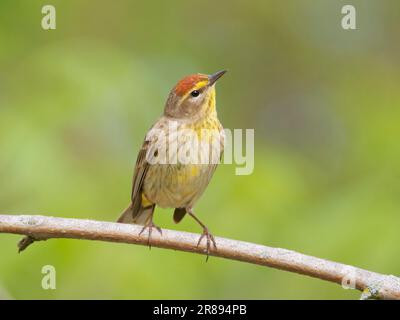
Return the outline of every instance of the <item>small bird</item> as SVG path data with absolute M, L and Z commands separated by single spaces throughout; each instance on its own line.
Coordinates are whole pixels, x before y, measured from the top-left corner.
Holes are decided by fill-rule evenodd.
M 206 238 L 206 251 L 208 259 L 211 243 L 217 248 L 215 240 L 209 230 L 194 213 L 193 207 L 205 190 L 213 175 L 223 152 L 224 142 L 224 133 L 223 128 L 217 116 L 215 82 L 225 74 L 227 70 L 223 70 L 211 75 L 195 74 L 187 76 L 179 81 L 171 91 L 165 105 L 164 113 L 148 132 L 137 158 L 134 174 L 130 205 L 124 211 L 118 221 L 122 223 L 133 223 L 143 225 L 141 233 L 148 228 L 148 244 L 151 245 L 150 241 L 152 229 L 156 229 L 162 234 L 161 229 L 153 223 L 153 216 L 156 205 L 165 208 L 174 208 L 173 221 L 178 224 L 187 213 L 203 228 L 203 232 L 198 242 L 198 247 L 204 237 Z M 158 161 L 161 156 L 162 147 L 165 147 L 164 151 L 164 162 Z M 186 155 L 194 150 L 193 154 L 182 160 L 182 155 Z M 206 161 L 197 161 L 202 155 L 206 157 Z M 177 134 L 173 132 L 175 127 Z

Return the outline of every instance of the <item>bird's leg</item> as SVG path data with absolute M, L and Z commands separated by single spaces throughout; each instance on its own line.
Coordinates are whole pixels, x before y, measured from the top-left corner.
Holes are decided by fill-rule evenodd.
M 198 241 L 197 246 L 199 246 L 201 242 L 201 241 L 205 236 L 206 240 L 206 250 L 207 256 L 206 261 L 208 261 L 210 250 L 211 244 L 211 242 L 216 250 L 217 248 L 216 242 L 214 238 L 214 237 L 209 231 L 207 227 L 197 218 L 192 210 L 193 209 L 187 209 L 187 213 L 203 228 L 203 232 Z
M 150 250 L 151 248 L 151 241 L 152 229 L 154 228 L 158 230 L 161 235 L 162 235 L 162 229 L 158 226 L 154 224 L 153 219 L 154 211 L 154 207 L 150 215 L 146 222 L 139 234 L 139 236 L 147 229 L 149 229 L 148 234 L 148 244 Z

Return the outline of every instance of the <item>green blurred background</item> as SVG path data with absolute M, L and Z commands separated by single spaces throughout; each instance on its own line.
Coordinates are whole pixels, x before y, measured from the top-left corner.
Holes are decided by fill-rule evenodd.
M 211 73 L 227 67 L 230 71 L 218 84 L 218 108 L 221 121 L 228 128 L 255 128 L 255 172 L 248 176 L 235 176 L 235 165 L 221 165 L 196 208 L 198 214 L 216 235 L 290 249 L 388 274 L 400 274 L 399 240 L 400 210 L 400 102 L 399 41 L 400 1 L 336 1 L 332 0 L 250 1 L 55 1 L 1 1 L 0 5 L 0 212 L 6 214 L 37 214 L 114 221 L 129 202 L 133 166 L 145 132 L 161 113 L 169 90 L 183 76 L 194 72 Z M 32 299 L 139 298 L 184 299 L 200 298 L 355 299 L 359 293 L 333 284 L 277 270 L 215 258 L 206 263 L 203 256 L 140 246 L 73 240 L 52 240 L 34 245 L 21 255 L 16 252 L 18 236 L 2 234 L 0 238 L 0 298 Z M 189 218 L 174 226 L 171 210 L 156 210 L 156 223 L 166 228 L 200 232 L 199 227 Z M 44 32 L 41 27 L 41 7 L 46 4 L 54 4 L 57 11 L 57 30 Z M 357 8 L 357 30 L 344 31 L 341 27 L 341 7 L 350 2 Z M 49 263 L 57 269 L 57 290 L 41 289 L 41 268 Z

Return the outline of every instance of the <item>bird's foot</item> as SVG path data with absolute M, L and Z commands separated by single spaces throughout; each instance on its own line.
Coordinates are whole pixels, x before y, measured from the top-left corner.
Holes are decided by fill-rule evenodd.
M 147 243 L 149 247 L 150 250 L 151 248 L 151 237 L 153 228 L 155 228 L 162 236 L 162 229 L 158 226 L 153 223 L 153 221 L 149 221 L 151 222 L 146 223 L 143 227 L 139 234 L 139 237 L 147 228 L 148 230 L 148 239 Z
M 206 253 L 207 255 L 206 260 L 207 262 L 209 257 L 211 244 L 212 243 L 214 248 L 217 249 L 217 247 L 215 239 L 213 235 L 209 232 L 208 228 L 204 227 L 203 232 L 198 241 L 197 246 L 197 248 L 200 244 L 203 238 L 206 238 Z

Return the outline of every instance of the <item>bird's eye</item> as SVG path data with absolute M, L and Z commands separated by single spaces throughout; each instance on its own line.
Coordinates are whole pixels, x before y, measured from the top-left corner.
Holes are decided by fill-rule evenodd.
M 191 96 L 195 97 L 199 96 L 200 92 L 197 90 L 195 90 L 191 92 Z

